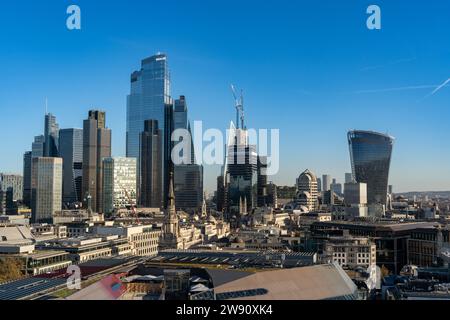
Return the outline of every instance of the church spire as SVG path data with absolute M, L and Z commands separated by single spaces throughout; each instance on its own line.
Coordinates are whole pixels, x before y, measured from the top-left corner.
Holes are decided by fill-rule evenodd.
M 206 218 L 208 214 L 207 211 L 206 197 L 206 193 L 203 194 L 202 212 L 201 214 L 202 218 Z
M 176 213 L 175 198 L 173 182 L 173 172 L 171 172 L 170 175 L 169 193 L 168 198 L 168 204 L 167 208 L 168 218 L 170 219 L 175 217 L 176 219 Z

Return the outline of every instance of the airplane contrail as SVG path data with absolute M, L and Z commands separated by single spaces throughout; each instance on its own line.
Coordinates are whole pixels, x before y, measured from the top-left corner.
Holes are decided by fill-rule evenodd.
M 450 78 L 449 78 L 436 88 L 429 96 L 431 96 L 435 94 L 443 88 L 447 86 L 447 85 L 450 81 Z
M 354 92 L 358 94 L 365 93 L 381 93 L 385 92 L 402 91 L 410 90 L 427 89 L 436 88 L 436 85 L 418 85 L 416 86 L 409 86 L 390 88 L 379 89 L 375 89 L 363 90 L 356 91 Z

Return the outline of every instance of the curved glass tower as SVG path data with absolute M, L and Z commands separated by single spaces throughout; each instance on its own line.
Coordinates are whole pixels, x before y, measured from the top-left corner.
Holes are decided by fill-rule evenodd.
M 375 132 L 365 131 L 350 131 L 348 134 L 348 139 L 353 175 L 354 179 L 358 182 L 367 184 L 367 196 L 368 204 L 379 204 L 386 205 L 387 199 L 388 183 L 390 164 L 394 141 L 393 137 Z

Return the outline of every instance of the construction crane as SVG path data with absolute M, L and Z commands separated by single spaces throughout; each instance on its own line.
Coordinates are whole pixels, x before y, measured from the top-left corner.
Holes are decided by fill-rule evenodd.
M 236 89 L 234 85 L 231 85 L 231 89 L 235 100 L 236 116 L 236 127 L 237 129 L 242 128 L 240 129 L 245 129 L 244 120 L 245 120 L 244 105 L 244 100 L 243 91 L 241 90 L 239 97 Z M 239 123 L 241 123 L 241 127 L 240 128 Z

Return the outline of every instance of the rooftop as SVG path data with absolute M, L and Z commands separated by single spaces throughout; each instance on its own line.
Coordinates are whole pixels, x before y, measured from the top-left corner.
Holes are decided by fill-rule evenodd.
M 337 299 L 356 299 L 357 287 L 342 269 L 337 264 L 329 264 L 307 267 L 254 273 L 229 282 L 224 282 L 223 284 L 215 285 L 215 292 L 218 298 L 225 300 L 314 300 Z

